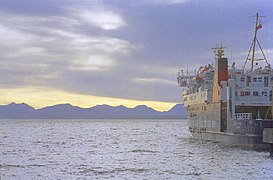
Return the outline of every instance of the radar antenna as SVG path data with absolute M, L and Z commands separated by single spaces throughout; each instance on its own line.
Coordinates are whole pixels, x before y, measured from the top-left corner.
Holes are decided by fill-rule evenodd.
M 264 53 L 260 44 L 257 37 L 257 31 L 262 28 L 262 25 L 260 20 L 259 22 L 259 18 L 264 17 L 266 16 L 259 16 L 258 12 L 257 11 L 256 16 L 250 16 L 252 17 L 256 17 L 256 22 L 255 26 L 254 37 L 250 48 L 248 52 L 247 57 L 244 64 L 243 68 L 244 70 L 247 62 L 247 61 L 251 61 L 251 67 L 250 72 L 253 72 L 253 69 L 254 61 L 265 61 L 269 66 L 269 64 Z M 263 58 L 261 59 L 255 59 L 255 55 L 256 41 L 258 45 L 261 52 L 263 56 Z M 250 54 L 251 54 L 251 58 L 250 59 Z M 252 52 L 252 55 L 251 53 Z
M 223 58 L 224 56 L 224 48 L 225 48 L 227 47 L 223 47 L 221 43 L 221 46 L 220 47 L 210 48 L 214 50 L 215 56 L 217 58 Z

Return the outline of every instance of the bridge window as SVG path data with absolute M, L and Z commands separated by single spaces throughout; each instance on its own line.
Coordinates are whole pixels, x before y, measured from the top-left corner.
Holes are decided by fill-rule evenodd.
M 253 96 L 258 96 L 259 95 L 258 91 L 254 91 L 253 94 Z
M 269 94 L 265 91 L 263 91 L 262 94 L 263 96 L 267 96 Z
M 241 91 L 241 96 L 250 96 L 250 92 L 248 91 Z

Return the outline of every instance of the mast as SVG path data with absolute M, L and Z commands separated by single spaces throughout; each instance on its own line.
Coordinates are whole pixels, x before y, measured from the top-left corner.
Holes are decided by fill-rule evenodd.
M 256 21 L 254 34 L 253 47 L 252 51 L 251 66 L 251 73 L 253 71 L 253 67 L 255 54 L 255 49 L 257 37 L 257 33 L 258 27 L 257 29 L 259 17 L 258 12 L 256 14 Z
M 251 62 L 251 67 L 250 72 L 253 72 L 254 61 L 260 61 L 264 60 L 267 64 L 268 66 L 269 64 L 262 49 L 260 44 L 257 38 L 257 32 L 261 27 L 262 29 L 262 26 L 260 22 L 259 23 L 259 18 L 264 17 L 266 16 L 259 16 L 258 12 L 257 11 L 256 16 L 251 16 L 256 18 L 256 20 L 254 32 L 254 37 L 250 48 L 246 59 L 244 64 L 243 69 L 245 69 L 246 62 L 250 60 Z M 256 43 L 258 44 L 260 50 L 261 50 L 263 57 L 263 59 L 255 59 L 255 55 Z M 251 58 L 249 58 L 251 52 L 252 50 L 252 54 Z

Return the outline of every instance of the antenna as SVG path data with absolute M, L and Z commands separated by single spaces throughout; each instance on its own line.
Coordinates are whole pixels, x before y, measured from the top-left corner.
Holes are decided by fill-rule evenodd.
M 186 75 L 188 75 L 189 74 L 188 69 L 188 61 L 187 64 L 187 70 Z
M 254 33 L 254 37 L 250 48 L 248 52 L 247 57 L 244 64 L 243 69 L 245 69 L 245 64 L 246 66 L 247 61 L 251 61 L 251 67 L 250 72 L 253 72 L 254 61 L 265 61 L 269 66 L 269 64 L 264 53 L 260 44 L 257 38 L 257 31 L 262 28 L 262 25 L 260 20 L 259 22 L 259 18 L 262 18 L 266 16 L 260 16 L 257 11 L 256 16 L 249 16 L 252 17 L 256 17 L 256 21 Z M 263 59 L 255 59 L 255 55 L 256 41 L 263 56 Z M 251 59 L 250 56 L 249 58 L 251 52 L 252 51 Z

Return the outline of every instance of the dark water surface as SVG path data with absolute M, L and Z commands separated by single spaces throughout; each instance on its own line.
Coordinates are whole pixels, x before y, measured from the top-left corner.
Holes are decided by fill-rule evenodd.
M 186 128 L 188 124 L 186 120 L 0 120 L 0 179 L 113 179 L 273 179 L 273 160 L 268 158 L 268 153 L 264 152 L 249 151 L 237 148 L 227 147 L 217 143 L 195 141 L 190 139 L 190 135 Z

